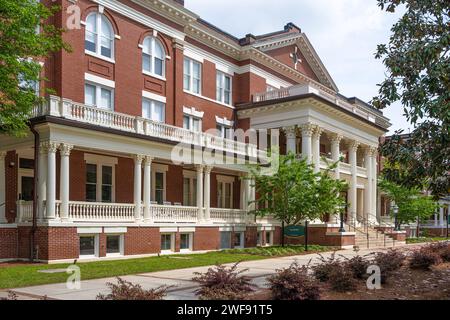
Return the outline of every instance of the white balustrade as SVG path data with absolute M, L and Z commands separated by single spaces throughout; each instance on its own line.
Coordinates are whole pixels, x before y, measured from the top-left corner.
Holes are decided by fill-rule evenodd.
M 17 221 L 20 222 L 31 222 L 33 219 L 33 201 L 25 201 L 21 200 L 17 202 L 17 217 L 18 215 Z
M 246 223 L 250 217 L 249 216 L 245 210 L 230 209 L 226 209 L 212 208 L 211 211 L 211 220 L 216 223 Z
M 69 202 L 69 220 L 74 221 L 100 221 L 123 222 L 133 222 L 135 218 L 134 217 L 134 211 L 135 205 L 133 204 L 102 203 L 84 202 Z
M 194 223 L 198 221 L 198 207 L 170 206 L 155 205 L 151 206 L 152 220 L 156 223 Z

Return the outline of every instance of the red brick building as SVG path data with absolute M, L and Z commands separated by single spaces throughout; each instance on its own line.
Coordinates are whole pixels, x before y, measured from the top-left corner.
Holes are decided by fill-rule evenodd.
M 249 35 L 239 39 L 220 30 L 184 7 L 184 1 L 58 0 L 63 10 L 50 21 L 58 27 L 70 27 L 76 13 L 81 12 L 80 28 L 69 28 L 63 39 L 72 46 L 72 52 L 59 52 L 43 61 L 43 76 L 49 80 L 39 83 L 39 94 L 44 95 L 48 87 L 54 90 L 47 104 L 35 108 L 28 137 L 20 139 L 0 135 L 0 259 L 27 259 L 33 254 L 40 261 L 115 258 L 125 256 L 141 256 L 164 253 L 202 251 L 280 243 L 280 223 L 267 218 L 261 219 L 248 215 L 255 192 L 250 182 L 244 179 L 248 170 L 246 162 L 264 159 L 264 146 L 254 136 L 254 130 L 281 129 L 279 143 L 282 151 L 301 153 L 321 169 L 321 155 L 337 160 L 342 153 L 346 159 L 335 174 L 350 182 L 348 221 L 377 218 L 376 179 L 376 151 L 378 140 L 390 125 L 387 118 L 360 100 L 342 96 L 305 34 L 291 22 L 280 31 L 260 36 Z M 346 235 L 336 234 L 336 224 L 318 222 L 314 233 L 320 243 L 351 245 Z M 213 163 L 205 161 L 205 153 L 217 157 Z

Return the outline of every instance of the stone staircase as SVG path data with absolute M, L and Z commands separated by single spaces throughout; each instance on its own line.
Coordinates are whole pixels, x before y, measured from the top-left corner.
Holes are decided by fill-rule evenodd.
M 395 247 L 396 243 L 396 240 L 380 231 L 372 227 L 362 227 L 360 228 L 348 225 L 347 227 L 350 232 L 356 232 L 355 241 L 355 245 L 362 249 L 372 248 L 391 247 Z

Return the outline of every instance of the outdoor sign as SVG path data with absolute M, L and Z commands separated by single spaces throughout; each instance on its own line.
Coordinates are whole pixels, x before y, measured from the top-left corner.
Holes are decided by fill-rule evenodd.
M 285 236 L 292 237 L 301 237 L 305 235 L 305 227 L 303 226 L 296 225 L 293 225 L 285 227 Z

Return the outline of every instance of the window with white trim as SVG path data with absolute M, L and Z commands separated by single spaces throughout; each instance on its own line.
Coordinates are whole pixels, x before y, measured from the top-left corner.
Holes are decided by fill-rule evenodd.
M 144 98 L 143 97 L 142 104 L 142 117 L 157 122 L 165 123 L 165 104 L 162 102 L 150 99 Z
M 110 59 L 114 59 L 114 31 L 112 25 L 109 20 L 106 16 L 97 12 L 95 12 L 88 15 L 86 19 L 85 38 L 85 50 L 93 53 L 99 56 L 104 57 Z
M 191 115 L 184 115 L 183 120 L 183 128 L 192 131 L 197 132 L 201 132 L 202 130 L 202 119 Z
M 102 109 L 113 110 L 114 108 L 114 90 L 111 88 L 89 82 L 85 82 L 85 104 L 89 106 L 94 106 Z
M 160 40 L 151 36 L 147 36 L 144 40 L 142 44 L 142 64 L 143 72 L 151 75 L 155 75 L 161 77 L 165 77 L 165 63 L 166 53 L 164 48 Z
M 183 180 L 183 205 L 186 206 L 191 206 L 193 207 L 197 206 L 197 179 L 193 176 L 196 173 L 192 173 L 192 175 L 184 175 Z
M 197 94 L 201 94 L 201 76 L 202 70 L 201 63 L 186 57 L 184 59 L 184 90 Z
M 235 232 L 234 235 L 234 248 L 244 248 L 244 241 L 245 237 L 244 232 Z
M 161 236 L 161 251 L 164 252 L 173 252 L 175 247 L 175 234 L 173 233 L 162 233 Z
M 218 185 L 217 190 L 217 196 L 218 208 L 228 209 L 232 209 L 233 207 L 233 184 L 234 178 L 230 177 L 225 177 L 217 176 Z
M 230 126 L 229 126 L 222 124 L 217 124 L 217 135 L 220 137 L 228 139 L 232 139 L 233 137 L 233 128 Z
M 93 235 L 87 235 L 84 234 L 79 236 L 79 256 L 83 258 L 89 258 L 98 257 L 99 253 L 99 241 L 98 236 L 97 234 Z
M 114 167 L 112 166 L 94 164 L 86 163 L 86 202 L 102 202 L 109 203 L 113 202 L 114 178 Z
M 122 234 L 109 234 L 107 235 L 106 236 L 106 255 L 109 256 L 116 256 L 123 255 L 124 249 L 124 235 Z
M 192 251 L 193 245 L 193 234 L 191 233 L 181 233 L 180 236 L 180 251 Z
M 155 172 L 155 200 L 159 205 L 163 205 L 165 200 L 165 173 L 163 172 Z
M 266 231 L 265 234 L 265 245 L 268 246 L 272 246 L 273 244 L 273 231 Z
M 226 104 L 231 105 L 232 101 L 232 95 L 231 97 L 232 87 L 232 80 L 231 76 L 224 73 L 220 71 L 217 71 L 216 82 L 216 100 L 222 103 Z

